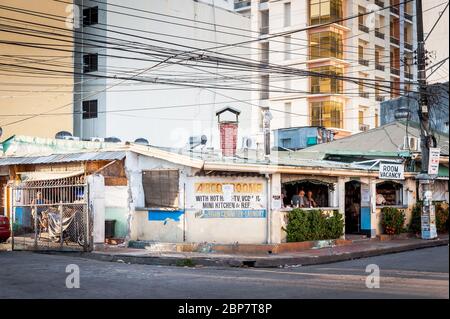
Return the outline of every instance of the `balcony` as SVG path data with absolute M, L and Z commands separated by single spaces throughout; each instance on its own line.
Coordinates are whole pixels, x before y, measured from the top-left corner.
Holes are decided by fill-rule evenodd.
M 251 1 L 239 1 L 234 3 L 234 9 L 236 10 L 251 6 Z
M 381 39 L 384 39 L 385 38 L 385 34 L 377 30 L 375 30 L 375 36 Z
M 398 6 L 393 6 L 391 7 L 390 8 L 390 12 L 397 15 L 399 14 L 399 10 Z
M 375 0 L 375 4 L 382 8 L 384 8 L 384 2 L 379 0 Z
M 363 98 L 369 98 L 369 93 L 367 92 L 359 92 L 359 96 Z
M 377 95 L 375 98 L 376 101 L 378 102 L 382 102 L 386 99 L 385 98 L 384 96 Z
M 405 12 L 404 15 L 405 19 L 411 22 L 413 21 L 413 16 L 410 14 Z
M 406 43 L 405 41 L 404 45 L 405 49 L 412 51 L 413 51 L 413 45 L 409 43 Z
M 392 67 L 391 68 L 391 74 L 393 74 L 399 76 L 400 76 L 400 70 L 396 68 Z
M 390 38 L 390 42 L 393 44 L 398 45 L 400 44 L 400 40 L 397 38 L 391 36 Z
M 364 66 L 369 66 L 369 61 L 365 59 L 360 58 L 359 60 L 359 64 L 363 65 Z
M 385 66 L 378 63 L 375 64 L 375 69 L 381 71 L 385 71 Z
M 408 72 L 405 72 L 405 77 L 409 79 L 413 79 L 413 74 Z
M 260 35 L 267 35 L 269 32 L 269 26 L 264 26 L 260 27 Z
M 363 132 L 368 131 L 370 127 L 368 124 L 359 124 L 359 130 Z
M 362 24 L 359 24 L 359 30 L 365 32 L 365 33 L 369 33 L 369 28 L 366 26 Z

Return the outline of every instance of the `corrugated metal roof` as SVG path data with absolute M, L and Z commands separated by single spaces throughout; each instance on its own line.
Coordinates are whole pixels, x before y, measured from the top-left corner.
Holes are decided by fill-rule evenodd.
M 84 173 L 84 170 L 78 170 L 76 171 L 68 171 L 56 172 L 52 171 L 48 172 L 25 172 L 19 173 L 21 176 L 22 181 L 35 181 L 52 180 L 66 178 L 80 175 Z
M 74 162 L 87 161 L 110 160 L 121 160 L 125 157 L 126 153 L 125 151 L 109 151 L 105 152 L 85 152 L 79 153 L 57 154 L 47 156 L 29 157 L 0 157 L 0 166 L 13 165 L 41 164 L 60 163 Z
M 390 157 L 400 157 L 402 153 L 410 153 L 407 151 L 403 150 L 404 137 L 406 136 L 406 130 L 408 130 L 408 136 L 420 138 L 420 130 L 414 123 L 410 123 L 407 129 L 405 122 L 394 122 L 371 130 L 353 135 L 327 143 L 315 145 L 298 151 L 304 158 L 307 157 L 313 159 L 322 159 L 329 155 L 353 155 L 358 156 L 363 155 L 367 156 Z M 441 155 L 445 156 L 449 155 L 448 135 L 435 133 L 438 145 L 441 149 Z

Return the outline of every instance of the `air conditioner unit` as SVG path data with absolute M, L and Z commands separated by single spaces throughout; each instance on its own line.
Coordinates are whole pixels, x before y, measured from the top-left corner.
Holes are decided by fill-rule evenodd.
M 67 140 L 80 141 L 80 137 L 74 136 L 66 136 L 62 138 L 65 140 Z
M 242 148 L 245 149 L 255 149 L 256 147 L 256 139 L 252 137 L 243 137 L 242 140 Z
M 411 136 L 405 136 L 404 138 L 403 149 L 412 151 L 417 152 L 420 150 L 420 141 L 417 137 Z
M 90 141 L 95 142 L 104 142 L 104 138 L 100 137 L 92 137 L 90 140 Z

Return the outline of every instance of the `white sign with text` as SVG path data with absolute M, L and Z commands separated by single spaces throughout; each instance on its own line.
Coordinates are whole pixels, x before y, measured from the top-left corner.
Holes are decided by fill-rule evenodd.
M 403 180 L 404 178 L 404 168 L 403 164 L 389 163 L 380 163 L 379 170 L 379 177 L 380 179 L 399 180 Z
M 428 174 L 431 175 L 437 175 L 439 170 L 439 164 L 440 152 L 440 148 L 430 148 L 429 151 L 429 159 Z

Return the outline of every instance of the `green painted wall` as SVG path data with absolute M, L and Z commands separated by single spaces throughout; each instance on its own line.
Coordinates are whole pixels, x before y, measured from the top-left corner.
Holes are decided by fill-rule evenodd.
M 110 220 L 116 220 L 115 227 L 115 237 L 118 238 L 122 238 L 126 237 L 127 233 L 127 219 L 128 211 L 126 208 L 114 207 L 106 207 L 105 210 L 105 219 Z

